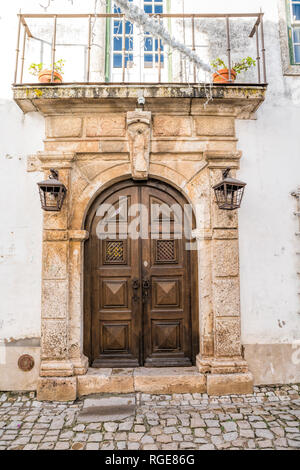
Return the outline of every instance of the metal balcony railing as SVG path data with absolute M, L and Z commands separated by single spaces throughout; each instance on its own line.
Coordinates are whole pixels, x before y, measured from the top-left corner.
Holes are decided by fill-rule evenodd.
M 211 79 L 181 54 L 168 46 L 164 46 L 159 38 L 144 32 L 127 20 L 123 14 L 97 14 L 19 14 L 14 81 L 14 86 L 34 83 L 28 72 L 30 62 L 43 62 L 47 59 L 52 72 L 53 81 L 56 60 L 66 58 L 66 75 L 63 84 L 110 83 L 133 83 L 137 84 L 148 83 L 187 83 L 194 84 L 211 82 Z M 263 18 L 264 13 L 203 14 L 153 14 L 155 21 L 162 22 L 171 35 L 195 52 L 209 64 L 219 56 L 225 61 L 230 72 L 235 61 L 242 57 L 252 56 L 256 61 L 256 66 L 238 77 L 237 84 L 267 84 Z M 231 85 L 233 81 L 229 75 Z

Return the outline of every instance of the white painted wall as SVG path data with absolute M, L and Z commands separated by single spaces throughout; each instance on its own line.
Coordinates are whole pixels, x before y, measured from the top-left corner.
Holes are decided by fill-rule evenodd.
M 196 12 L 195 4 L 200 12 L 240 12 L 259 11 L 260 6 L 265 13 L 265 28 L 269 87 L 266 100 L 258 112 L 256 121 L 238 121 L 237 134 L 243 155 L 239 177 L 247 182 L 244 200 L 239 212 L 240 218 L 241 305 L 242 311 L 242 340 L 244 344 L 292 344 L 300 339 L 300 309 L 299 296 L 300 288 L 297 273 L 300 269 L 300 263 L 297 259 L 296 251 L 300 251 L 300 242 L 295 235 L 299 224 L 293 213 L 296 209 L 296 200 L 289 194 L 300 185 L 300 160 L 299 131 L 300 101 L 300 76 L 288 77 L 282 74 L 280 51 L 277 2 L 273 0 L 239 0 L 200 2 L 184 0 L 184 12 Z M 21 7 L 24 12 L 44 12 L 39 4 L 47 4 L 47 0 L 14 0 L 0 5 L 0 44 L 6 44 L 0 50 L 1 65 L 5 65 L 6 72 L 0 74 L 0 188 L 0 340 L 7 339 L 34 338 L 40 336 L 40 288 L 42 215 L 35 185 L 42 175 L 26 172 L 26 156 L 43 149 L 44 121 L 40 115 L 32 112 L 24 116 L 12 100 L 11 87 L 13 77 L 17 23 L 16 14 Z M 94 1 L 73 0 L 73 6 L 69 0 L 50 1 L 49 12 L 93 12 Z
M 300 309 L 299 296 L 300 288 L 297 273 L 300 265 L 296 253 L 300 249 L 299 239 L 294 235 L 298 230 L 298 221 L 294 213 L 297 207 L 296 199 L 290 195 L 300 184 L 300 163 L 299 128 L 300 102 L 300 76 L 283 76 L 281 61 L 278 25 L 278 10 L 276 2 L 265 1 L 262 5 L 265 12 L 265 36 L 267 55 L 268 75 L 267 80 L 269 84 L 265 102 L 258 112 L 256 121 L 237 121 L 237 135 L 239 139 L 239 147 L 243 152 L 239 176 L 248 183 L 243 205 L 240 211 L 241 302 L 242 308 L 242 340 L 246 343 L 294 343 L 300 339 Z
M 0 341 L 25 338 L 35 338 L 40 336 L 41 261 L 42 213 L 36 184 L 41 178 L 41 174 L 26 172 L 27 156 L 43 149 L 44 127 L 44 118 L 36 112 L 24 115 L 12 99 L 11 83 L 13 82 L 18 19 L 17 14 L 21 8 L 23 13 L 44 13 L 43 5 L 48 5 L 48 0 L 13 0 L 9 2 L 2 2 L 0 6 L 0 59 L 3 66 L 0 77 L 0 216 Z M 56 12 L 61 13 L 70 11 L 73 3 L 69 0 L 51 1 L 47 12 Z M 72 10 L 82 12 L 93 12 L 94 0 L 77 1 Z

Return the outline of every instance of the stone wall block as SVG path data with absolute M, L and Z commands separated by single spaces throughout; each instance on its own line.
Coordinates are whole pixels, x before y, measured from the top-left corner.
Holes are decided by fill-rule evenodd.
M 171 135 L 169 139 L 166 137 L 163 139 L 152 140 L 151 145 L 151 152 L 154 154 L 166 153 L 169 154 L 176 154 L 180 153 L 185 154 L 192 153 L 190 154 L 203 154 L 203 152 L 207 150 L 207 145 L 208 145 L 206 141 L 200 141 L 188 139 L 174 139 Z M 199 155 L 199 159 L 201 158 Z
M 213 240 L 213 271 L 214 277 L 239 276 L 239 261 L 238 244 L 238 240 L 232 239 L 234 240 Z
M 67 243 L 59 241 L 55 242 L 43 242 L 43 279 L 65 279 L 67 276 Z
M 212 205 L 212 227 L 215 228 L 237 228 L 238 224 L 238 216 L 237 211 L 231 211 L 223 210 L 219 209 L 215 201 L 216 200 L 213 200 Z
M 125 114 L 119 113 L 115 114 L 107 114 L 100 116 L 87 117 L 86 121 L 86 137 L 92 137 L 109 136 L 118 137 L 125 136 Z
M 42 359 L 63 359 L 67 358 L 68 349 L 67 340 L 67 329 L 68 325 L 66 320 L 51 319 L 44 319 L 42 322 L 42 349 L 41 353 Z
M 239 316 L 240 312 L 240 301 L 239 278 L 233 279 L 215 279 L 213 283 L 213 293 L 214 311 L 216 316 Z
M 198 116 L 194 118 L 195 124 L 196 134 L 199 136 L 235 136 L 235 126 L 233 117 L 217 116 Z
M 215 322 L 215 352 L 216 356 L 220 357 L 241 356 L 240 335 L 240 318 L 217 318 Z
M 45 146 L 45 151 L 52 152 L 77 152 L 81 153 L 92 152 L 98 152 L 99 148 L 99 140 L 91 140 L 89 141 L 85 140 L 81 140 L 77 140 L 65 141 L 45 141 L 44 148 Z
M 212 395 L 219 396 L 233 394 L 248 394 L 253 393 L 253 378 L 252 374 L 248 372 L 248 373 L 221 374 L 209 374 L 207 377 L 207 391 L 208 395 Z
M 44 280 L 42 290 L 42 318 L 67 318 L 68 314 L 68 280 Z
M 37 399 L 40 401 L 75 401 L 77 394 L 77 381 L 76 377 L 69 377 L 65 378 L 57 377 L 51 378 L 39 378 L 37 388 Z
M 82 120 L 80 117 L 66 116 L 57 116 L 53 117 L 46 117 L 46 136 L 50 138 L 71 137 L 80 137 L 82 134 Z
M 153 132 L 154 136 L 191 136 L 192 134 L 191 117 L 171 116 L 162 115 L 158 115 L 154 116 L 153 123 Z

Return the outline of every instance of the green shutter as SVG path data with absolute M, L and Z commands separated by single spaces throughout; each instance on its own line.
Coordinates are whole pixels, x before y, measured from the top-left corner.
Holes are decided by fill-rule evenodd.
M 290 0 L 286 0 L 286 10 L 287 24 L 288 44 L 289 48 L 290 64 L 293 65 L 295 64 L 294 57 L 293 37 L 291 22 L 291 5 Z
M 111 63 L 110 65 L 111 56 L 110 52 L 111 42 L 111 18 L 107 18 L 106 21 L 106 34 L 105 55 L 105 81 L 108 82 L 110 81 L 110 71 Z M 106 12 L 107 14 L 111 13 L 111 0 L 107 0 Z

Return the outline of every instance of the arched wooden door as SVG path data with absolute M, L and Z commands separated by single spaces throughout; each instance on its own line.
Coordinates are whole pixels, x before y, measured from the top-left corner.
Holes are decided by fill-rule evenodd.
M 167 184 L 153 180 L 145 182 L 136 182 L 131 180 L 116 184 L 104 192 L 94 201 L 87 218 L 86 228 L 90 233 L 85 252 L 85 288 L 84 349 L 93 367 L 126 367 L 147 366 L 151 367 L 184 366 L 194 364 L 195 356 L 198 351 L 198 333 L 196 259 L 195 252 L 186 249 L 187 240 L 183 225 L 184 221 L 183 210 L 186 201 L 181 194 Z

